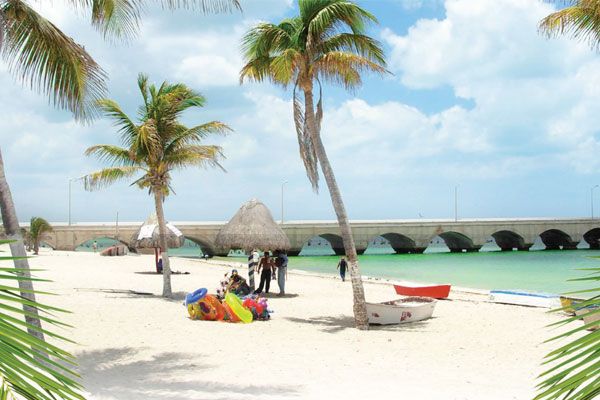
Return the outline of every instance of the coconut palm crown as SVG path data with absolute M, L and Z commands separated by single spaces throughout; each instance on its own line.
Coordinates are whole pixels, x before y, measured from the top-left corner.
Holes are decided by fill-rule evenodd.
M 540 21 L 539 28 L 540 32 L 548 37 L 556 37 L 560 35 L 568 35 L 575 39 L 587 41 L 593 49 L 600 49 L 600 1 L 596 0 L 565 0 L 568 6 L 549 15 Z
M 304 111 L 296 90 L 301 89 L 304 93 L 312 92 L 316 80 L 321 95 L 321 81 L 341 85 L 347 89 L 355 89 L 362 84 L 361 73 L 366 72 L 386 73 L 385 57 L 380 43 L 365 34 L 366 24 L 378 22 L 374 16 L 351 1 L 341 0 L 299 0 L 300 16 L 284 20 L 280 24 L 261 23 L 254 27 L 244 36 L 242 44 L 243 54 L 246 63 L 240 73 L 240 80 L 269 81 L 285 87 L 293 85 L 294 103 L 294 117 L 300 150 L 300 154 L 306 168 L 308 177 L 315 191 L 318 191 L 318 162 Z M 320 95 L 316 108 L 316 127 L 320 132 L 320 124 L 323 113 Z
M 351 90 L 361 86 L 361 74 L 365 72 L 386 73 L 385 57 L 380 44 L 365 34 L 367 25 L 378 22 L 374 16 L 350 0 L 299 0 L 299 15 L 276 24 L 260 22 L 243 37 L 242 48 L 245 64 L 240 73 L 240 82 L 248 80 L 261 82 L 267 80 L 284 87 L 293 86 L 293 113 L 300 154 L 313 189 L 317 192 L 319 187 L 319 165 L 326 181 L 339 224 L 345 252 L 349 262 L 354 301 L 354 312 L 356 325 L 360 330 L 369 328 L 363 289 L 354 241 L 342 197 L 320 135 L 323 112 L 321 95 L 322 91 L 321 82 L 337 84 Z M 319 91 L 319 98 L 315 107 L 313 92 L 316 84 Z M 300 91 L 304 96 L 304 103 L 301 98 Z
M 39 246 L 45 235 L 53 230 L 49 222 L 43 218 L 39 217 L 32 217 L 30 221 L 30 225 L 28 233 L 32 243 L 33 247 L 34 254 L 37 255 L 39 251 Z
M 164 82 L 159 86 L 149 85 L 147 76 L 139 74 L 138 85 L 143 101 L 138 111 L 139 118 L 135 123 L 113 100 L 103 99 L 99 101 L 99 105 L 105 115 L 113 120 L 118 129 L 123 147 L 106 144 L 91 146 L 86 151 L 86 155 L 95 157 L 111 166 L 83 177 L 86 190 L 95 190 L 112 184 L 117 181 L 139 175 L 132 184 L 148 190 L 148 194 L 153 194 L 162 239 L 165 239 L 162 245 L 165 283 L 163 289 L 163 295 L 167 296 L 171 295 L 166 239 L 166 225 L 162 203 L 172 190 L 171 185 L 171 172 L 190 167 L 217 167 L 222 169 L 219 161 L 224 157 L 220 146 L 201 144 L 204 138 L 210 134 L 224 134 L 231 130 L 225 123 L 214 121 L 188 128 L 179 122 L 182 113 L 190 108 L 205 106 L 205 97 L 182 84 L 172 84 Z

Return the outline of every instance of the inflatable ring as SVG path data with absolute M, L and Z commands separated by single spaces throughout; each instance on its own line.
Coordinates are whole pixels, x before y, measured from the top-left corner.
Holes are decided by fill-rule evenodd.
M 222 304 L 226 313 L 226 320 L 233 323 L 240 322 L 240 320 L 237 315 L 233 312 L 227 303 L 224 303 Z
M 193 320 L 199 319 L 201 317 L 200 312 L 200 310 L 197 304 L 188 304 L 187 307 L 190 318 Z
M 197 302 L 205 297 L 207 293 L 207 289 L 206 288 L 202 288 L 190 293 L 187 294 L 185 300 L 185 304 L 186 306 L 190 304 L 197 303 Z
M 213 308 L 215 311 L 215 316 L 214 320 L 220 321 L 224 318 L 226 313 L 225 309 L 222 304 L 215 296 L 211 295 L 207 295 L 204 299 L 204 301 L 208 302 Z
M 225 301 L 230 308 L 242 322 L 247 323 L 252 322 L 253 318 L 252 312 L 244 307 L 240 299 L 235 294 L 231 293 L 226 293 Z

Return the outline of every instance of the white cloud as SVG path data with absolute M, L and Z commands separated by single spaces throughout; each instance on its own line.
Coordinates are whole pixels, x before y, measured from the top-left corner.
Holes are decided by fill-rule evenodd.
M 457 109 L 447 132 L 461 140 L 466 147 L 474 137 L 486 144 L 488 150 L 494 147 L 498 152 L 510 150 L 517 153 L 524 148 L 537 148 L 541 151 L 567 152 L 556 158 L 582 172 L 590 172 L 600 167 L 600 161 L 586 156 L 587 149 L 600 146 L 596 117 L 600 112 L 600 104 L 597 100 L 599 88 L 594 82 L 600 82 L 600 65 L 586 45 L 565 39 L 546 40 L 537 33 L 537 23 L 553 10 L 550 4 L 532 0 L 445 0 L 446 18 L 421 20 L 411 27 L 406 36 L 400 36 L 387 29 L 383 33 L 383 38 L 392 47 L 390 64 L 404 85 L 415 89 L 451 87 L 457 97 L 472 100 L 475 105 L 471 110 Z

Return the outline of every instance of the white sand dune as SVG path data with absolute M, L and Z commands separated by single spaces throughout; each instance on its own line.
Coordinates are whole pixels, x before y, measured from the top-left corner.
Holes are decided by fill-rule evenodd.
M 245 325 L 190 320 L 181 302 L 185 293 L 204 286 L 213 292 L 227 268 L 215 262 L 172 258 L 173 269 L 191 273 L 172 277 L 176 300 L 132 294 L 128 290 L 161 294 L 162 276 L 135 273 L 152 270 L 153 256 L 101 257 L 97 254 L 54 251 L 30 259 L 32 266 L 47 270 L 36 274 L 54 281 L 36 286 L 61 295 L 40 299 L 73 311 L 62 319 L 76 327 L 67 333 L 79 345 L 63 345 L 77 355 L 89 399 L 101 400 L 242 399 L 372 399 L 530 399 L 534 393 L 535 377 L 541 371 L 540 362 L 552 346 L 540 344 L 556 332 L 544 327 L 560 318 L 541 309 L 491 304 L 484 295 L 453 292 L 450 301 L 439 301 L 432 319 L 418 323 L 360 331 L 353 328 L 351 284 L 333 278 L 290 273 L 286 298 L 269 298 L 270 307 L 275 311 L 270 321 Z M 396 296 L 390 285 L 364 283 L 368 301 L 390 300 Z

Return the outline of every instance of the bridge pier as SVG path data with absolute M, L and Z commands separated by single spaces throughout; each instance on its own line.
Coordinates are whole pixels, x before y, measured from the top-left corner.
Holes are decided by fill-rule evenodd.
M 299 256 L 300 253 L 302 249 L 298 250 L 289 250 L 285 253 L 289 256 L 294 256 L 292 257 Z

